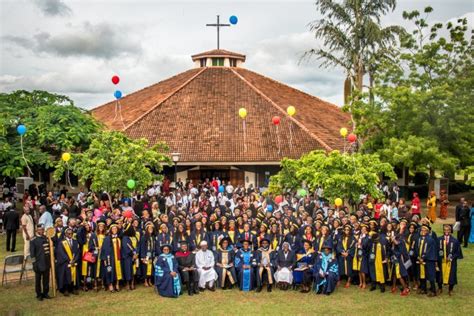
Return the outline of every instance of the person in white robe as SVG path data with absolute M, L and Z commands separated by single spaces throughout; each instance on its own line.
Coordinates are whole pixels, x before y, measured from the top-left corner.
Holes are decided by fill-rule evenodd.
M 199 280 L 198 285 L 201 290 L 208 289 L 214 292 L 215 288 L 214 285 L 218 277 L 217 273 L 214 268 L 215 264 L 215 260 L 214 255 L 212 251 L 208 250 L 208 243 L 205 241 L 201 241 L 200 246 L 200 250 L 196 253 L 195 258 L 196 265 L 198 272 L 199 276 Z

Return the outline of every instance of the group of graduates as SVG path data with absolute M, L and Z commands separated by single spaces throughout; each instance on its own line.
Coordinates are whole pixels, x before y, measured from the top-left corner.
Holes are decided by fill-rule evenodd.
M 102 207 L 99 218 L 95 218 L 93 210 L 88 210 L 83 217 L 69 218 L 65 228 L 60 217 L 55 222 L 54 247 L 56 278 L 59 291 L 65 295 L 78 294 L 79 289 L 86 291 L 104 289 L 114 293 L 124 288 L 133 291 L 139 282 L 148 287 L 154 287 L 161 296 L 176 297 L 186 291 L 190 296 L 206 290 L 238 288 L 243 291 L 261 291 L 264 287 L 270 292 L 277 286 L 280 290 L 298 289 L 304 293 L 313 292 L 330 295 L 338 285 L 348 288 L 352 286 L 384 292 L 387 285 L 393 292 L 406 296 L 413 290 L 431 297 L 441 294 L 444 285 L 448 286 L 450 296 L 457 281 L 457 260 L 463 258 L 459 242 L 453 237 L 451 225 L 444 225 L 442 237 L 437 237 L 431 228 L 429 219 L 417 216 L 388 220 L 385 216 L 375 219 L 362 209 L 351 213 L 344 206 L 326 210 L 316 203 L 312 212 L 303 207 L 295 208 L 283 201 L 273 209 L 264 202 L 259 208 L 250 208 L 217 208 L 210 214 L 171 209 L 154 216 L 146 208 L 139 217 L 127 206 L 126 212 L 118 207 Z M 47 263 L 38 268 L 48 257 L 49 249 L 44 232 L 44 227 L 40 226 L 31 242 L 31 256 L 36 267 L 35 271 L 40 271 L 36 287 L 38 299 L 48 298 Z

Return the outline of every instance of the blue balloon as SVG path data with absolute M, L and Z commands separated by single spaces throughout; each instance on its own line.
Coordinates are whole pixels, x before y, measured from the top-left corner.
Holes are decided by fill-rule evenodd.
M 267 207 L 267 211 L 271 211 L 269 212 L 273 211 L 273 205 L 272 204 L 268 204 Z
M 116 90 L 114 94 L 115 98 L 118 99 L 122 98 L 122 92 L 120 90 Z
M 238 23 L 238 19 L 237 16 L 233 15 L 229 18 L 229 22 L 234 25 Z
M 27 129 L 25 125 L 18 125 L 17 127 L 17 131 L 19 135 L 23 136 L 26 133 Z
M 218 189 L 219 192 L 222 193 L 226 190 L 225 189 L 223 185 L 220 185 Z

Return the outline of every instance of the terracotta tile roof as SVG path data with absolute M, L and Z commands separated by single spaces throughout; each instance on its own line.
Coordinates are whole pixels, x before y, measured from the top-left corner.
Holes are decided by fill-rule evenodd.
M 91 111 L 94 115 L 111 128 L 124 130 L 130 137 L 135 138 L 145 137 L 153 144 L 160 141 L 166 142 L 170 148 L 170 152 L 181 152 L 180 162 L 276 162 L 284 157 L 297 158 L 303 154 L 315 149 L 340 149 L 343 145 L 339 133 L 340 126 L 346 126 L 350 118 L 336 106 L 250 71 L 238 68 L 220 67 L 202 67 L 183 73 L 148 88 L 126 96 L 122 100 L 122 114 L 127 126 L 125 130 L 119 120 L 113 120 L 114 101 Z M 244 143 L 244 131 L 243 122 L 237 114 L 240 107 L 246 108 L 248 113 L 245 123 L 245 137 L 246 149 Z M 285 113 L 288 105 L 296 106 L 296 115 L 292 118 Z M 281 122 L 278 128 L 272 124 L 272 117 L 276 115 L 280 116 Z M 156 90 L 157 96 L 152 92 Z
M 194 55 L 191 56 L 191 57 L 193 61 L 202 57 L 231 57 L 239 59 L 245 61 L 246 57 L 245 55 L 225 50 L 221 49 L 216 49 L 208 51 Z

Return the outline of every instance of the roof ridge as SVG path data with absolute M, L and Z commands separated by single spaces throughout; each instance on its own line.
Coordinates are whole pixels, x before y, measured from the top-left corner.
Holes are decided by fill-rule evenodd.
M 290 88 L 290 89 L 295 91 L 306 95 L 312 98 L 322 102 L 338 110 L 342 110 L 342 108 L 338 106 L 337 105 L 322 99 L 318 97 L 301 90 L 295 88 L 289 85 L 282 82 L 266 76 L 248 69 L 246 68 L 239 68 L 239 70 L 247 71 L 262 77 L 269 80 L 273 82 L 284 86 Z
M 124 132 L 130 127 L 146 116 L 159 106 L 161 104 L 177 93 L 177 92 L 183 88 L 197 77 L 207 69 L 207 67 L 203 67 L 202 70 L 199 71 L 174 90 L 167 96 L 161 100 L 147 111 L 134 120 L 127 126 L 122 130 Z
M 317 136 L 314 134 L 305 126 L 300 122 L 291 116 L 288 115 L 286 111 L 285 111 L 275 102 L 251 83 L 239 73 L 234 69 L 231 68 L 229 69 L 256 92 L 259 94 L 271 104 L 279 111 L 288 118 L 310 135 L 313 138 L 317 141 L 326 149 L 330 151 L 332 148 Z

